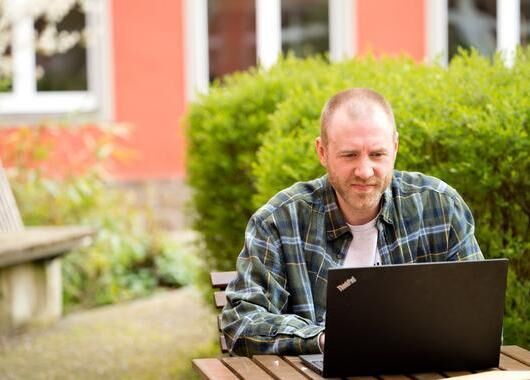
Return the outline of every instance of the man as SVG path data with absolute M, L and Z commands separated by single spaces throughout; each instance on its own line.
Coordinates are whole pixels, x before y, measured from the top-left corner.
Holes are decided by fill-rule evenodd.
M 391 107 L 381 95 L 369 89 L 355 88 L 338 93 L 329 100 L 322 111 L 320 136 L 316 140 L 316 149 L 320 161 L 327 171 L 327 175 L 309 182 L 295 184 L 277 194 L 251 217 L 246 230 L 244 247 L 237 261 L 238 276 L 228 287 L 226 293 L 228 301 L 222 315 L 222 326 L 230 351 L 240 355 L 267 354 L 305 354 L 321 352 L 325 343 L 325 317 L 327 274 L 329 268 L 344 266 L 364 266 L 454 260 L 479 260 L 484 259 L 474 236 L 474 221 L 468 208 L 456 191 L 440 180 L 417 173 L 393 171 L 398 147 L 398 136 Z

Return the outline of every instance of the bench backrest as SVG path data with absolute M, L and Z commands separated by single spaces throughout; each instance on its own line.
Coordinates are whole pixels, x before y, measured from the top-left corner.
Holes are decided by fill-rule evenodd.
M 23 223 L 7 178 L 7 177 L 0 160 L 0 232 L 7 232 L 22 231 L 24 228 Z
M 214 290 L 214 304 L 220 311 L 226 303 L 226 298 L 224 290 L 229 283 L 237 276 L 237 272 L 233 271 L 229 271 L 225 272 L 211 272 L 210 275 L 211 283 Z M 224 353 L 228 352 L 226 341 L 221 329 L 221 314 L 218 314 L 217 320 L 219 332 L 219 342 L 221 350 Z

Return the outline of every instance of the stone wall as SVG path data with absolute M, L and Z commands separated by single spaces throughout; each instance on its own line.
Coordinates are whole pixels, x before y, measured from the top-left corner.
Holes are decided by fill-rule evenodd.
M 186 230 L 191 228 L 193 212 L 189 204 L 191 193 L 190 187 L 186 184 L 184 179 L 178 178 L 168 179 L 141 181 L 113 182 L 110 186 L 116 188 L 127 191 L 132 197 L 137 205 L 141 207 L 146 207 L 153 212 L 154 221 L 164 229 L 173 231 Z

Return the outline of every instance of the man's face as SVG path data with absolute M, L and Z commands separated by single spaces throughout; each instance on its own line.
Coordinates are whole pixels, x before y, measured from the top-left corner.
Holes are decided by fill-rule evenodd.
M 336 192 L 340 208 L 349 224 L 362 224 L 368 222 L 376 216 L 379 210 L 381 197 L 391 180 L 398 146 L 397 139 L 393 133 L 393 126 L 384 112 L 377 108 L 363 116 L 353 119 L 342 109 L 337 110 L 330 120 L 327 129 L 327 145 L 318 137 L 316 142 L 317 150 L 321 164 L 327 169 L 329 180 Z

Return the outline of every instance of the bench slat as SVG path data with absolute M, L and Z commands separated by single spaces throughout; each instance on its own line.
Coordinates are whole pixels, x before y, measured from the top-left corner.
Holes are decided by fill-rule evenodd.
M 226 296 L 224 291 L 215 291 L 214 294 L 214 301 L 217 308 L 223 308 L 226 303 Z
M 522 348 L 518 346 L 512 345 L 508 346 L 502 346 L 501 348 L 501 352 L 506 355 L 528 366 L 530 366 L 530 351 L 527 351 Z
M 211 283 L 213 288 L 224 289 L 225 289 L 228 284 L 237 276 L 237 272 L 235 271 L 228 271 L 226 272 L 212 272 L 210 273 Z
M 219 336 L 219 342 L 221 350 L 222 353 L 226 353 L 228 352 L 228 348 L 225 336 L 221 333 Z
M 204 359 L 193 359 L 192 362 L 193 367 L 197 370 L 204 379 L 234 380 L 239 378 L 227 368 L 222 362 L 217 359 L 211 358 L 206 358 Z
M 273 379 L 264 371 L 250 359 L 246 357 L 227 357 L 221 359 L 224 364 L 230 368 L 239 375 L 242 379 L 257 380 L 268 380 Z
M 500 354 L 499 367 L 500 368 L 504 370 L 515 371 L 526 371 L 530 370 L 530 367 L 519 361 L 514 359 L 513 358 L 502 353 Z
M 385 380 L 411 380 L 412 378 L 408 376 L 404 375 L 397 374 L 395 375 L 382 375 L 381 374 L 380 379 Z
M 252 359 L 255 362 L 268 373 L 276 379 L 295 380 L 304 380 L 307 378 L 291 366 L 280 357 L 275 355 L 254 355 Z
M 88 243 L 95 234 L 95 230 L 89 227 L 75 226 L 49 226 L 45 227 L 29 227 L 23 231 L 11 232 L 0 232 L 0 267 L 8 266 L 41 259 L 54 257 L 66 252 L 81 245 Z
M 5 232 L 22 231 L 24 228 L 20 214 L 6 175 L 0 160 L 0 231 Z

